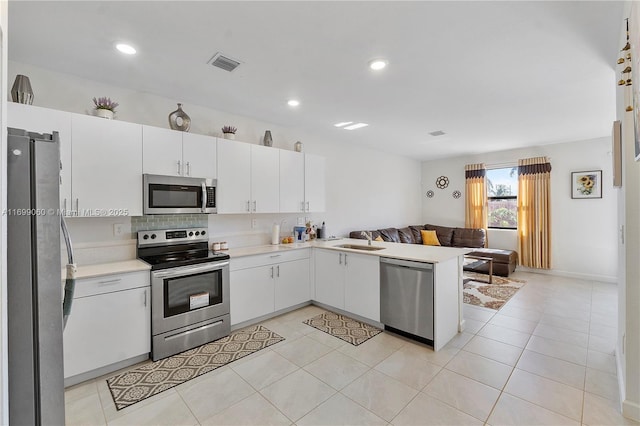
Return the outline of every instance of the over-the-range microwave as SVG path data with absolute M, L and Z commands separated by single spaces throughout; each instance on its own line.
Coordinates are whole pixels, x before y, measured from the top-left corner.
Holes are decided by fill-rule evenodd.
M 216 179 L 143 174 L 143 214 L 177 214 L 200 213 L 217 213 L 216 200 Z

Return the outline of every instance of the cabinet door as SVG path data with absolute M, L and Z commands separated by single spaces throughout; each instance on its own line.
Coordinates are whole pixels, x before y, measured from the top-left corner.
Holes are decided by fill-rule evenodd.
M 376 321 L 380 321 L 380 269 L 378 256 L 361 255 L 349 253 L 345 255 L 346 270 L 345 289 L 345 310 L 353 313 Z
M 274 288 L 275 266 L 261 266 L 263 267 L 249 268 L 230 272 L 230 310 L 231 324 L 234 325 L 274 312 Z
M 142 216 L 142 126 L 131 123 L 76 114 L 72 114 L 72 180 L 73 196 L 75 203 L 74 208 L 79 208 L 79 216 L 89 216 L 122 215 L 122 211 L 128 211 L 128 216 Z
M 174 176 L 181 176 L 185 170 L 185 166 L 182 160 L 182 142 L 183 132 L 148 126 L 142 126 L 143 148 L 143 173 Z
M 310 300 L 310 279 L 309 275 L 310 267 L 308 259 L 296 260 L 298 261 L 287 262 L 276 265 L 275 298 L 275 311 L 287 308 Z
M 61 165 L 60 178 L 61 183 L 60 190 L 60 207 L 71 210 L 71 113 L 28 105 L 10 102 L 7 102 L 7 119 L 8 127 L 18 128 L 40 133 L 51 133 L 55 131 L 59 132 L 60 144 L 60 155 Z
M 74 299 L 71 313 L 64 334 L 64 377 L 66 378 L 90 371 L 150 352 L 151 333 L 150 324 L 150 287 L 134 289 Z M 81 279 L 77 285 L 82 285 Z
M 279 204 L 280 212 L 287 213 L 300 212 L 304 211 L 304 154 L 293 151 L 279 150 L 280 158 L 280 202 Z
M 264 146 L 255 145 L 251 145 L 251 194 L 252 203 L 251 208 L 253 212 L 262 213 L 275 213 L 279 212 L 279 150 Z
M 305 206 L 307 211 L 312 212 L 324 212 L 326 208 L 325 181 L 325 161 L 324 157 L 305 154 Z
M 182 147 L 183 159 L 185 167 L 185 176 L 204 178 L 217 178 L 216 165 L 216 138 L 208 136 L 189 133 L 182 133 Z
M 218 184 L 217 189 L 218 213 L 249 213 L 251 194 L 251 145 L 246 143 L 236 142 L 217 138 L 217 158 Z
M 345 270 L 343 262 L 344 254 L 337 251 L 318 249 L 315 255 L 315 300 L 322 303 L 344 310 L 344 278 Z

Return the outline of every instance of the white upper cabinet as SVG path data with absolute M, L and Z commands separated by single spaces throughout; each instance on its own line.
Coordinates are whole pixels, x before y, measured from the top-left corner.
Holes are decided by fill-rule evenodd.
M 173 130 L 154 127 L 144 125 L 143 130 L 143 173 L 174 176 L 181 176 L 207 178 L 216 178 L 216 138 L 203 135 L 197 135 Z
M 230 213 L 249 213 L 251 207 L 250 203 L 251 195 L 251 148 L 250 144 L 236 142 L 222 139 L 218 139 L 217 144 L 218 177 L 217 194 L 217 202 L 218 206 L 217 210 L 219 214 Z
M 81 216 L 114 216 L 123 215 L 142 216 L 142 125 L 77 114 L 72 114 L 72 186 L 73 208 Z
M 305 154 L 305 177 L 304 182 L 305 204 L 305 211 L 310 212 L 324 212 L 326 208 L 325 181 L 325 158 L 318 156 Z
M 304 154 L 295 151 L 279 150 L 280 162 L 280 175 L 279 179 L 280 183 L 280 212 L 286 213 L 303 212 L 305 207 L 304 200 L 304 187 L 305 177 L 304 164 L 305 166 Z
M 10 102 L 7 102 L 7 119 L 8 127 L 18 128 L 39 133 L 51 133 L 56 130 L 59 134 L 60 144 L 61 175 L 60 198 L 60 206 L 64 209 L 71 209 L 71 155 L 72 151 L 71 128 L 71 113 L 28 105 Z
M 257 145 L 251 145 L 251 201 L 252 199 L 251 211 L 255 213 L 275 213 L 279 212 L 279 150 L 269 147 Z

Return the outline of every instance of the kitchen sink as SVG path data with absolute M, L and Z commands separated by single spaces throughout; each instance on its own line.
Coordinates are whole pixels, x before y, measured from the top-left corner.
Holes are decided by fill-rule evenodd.
M 334 247 L 341 248 L 353 249 L 357 250 L 372 251 L 383 250 L 384 248 L 385 247 L 380 247 L 364 245 L 348 244 L 340 244 L 342 245 L 337 245 Z

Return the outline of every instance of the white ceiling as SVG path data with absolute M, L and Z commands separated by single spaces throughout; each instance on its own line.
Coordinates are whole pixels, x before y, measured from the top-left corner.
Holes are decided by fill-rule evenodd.
M 351 142 L 420 159 L 428 159 L 608 136 L 615 113 L 616 68 L 619 32 L 623 22 L 623 2 L 614 1 L 380 2 L 347 2 L 79 1 L 9 1 L 9 59 L 155 94 L 311 132 L 324 139 Z M 218 50 L 244 63 L 231 74 L 206 64 Z M 140 54 L 127 58 L 113 49 L 116 41 L 130 41 Z M 371 126 L 349 132 L 332 126 L 340 121 L 363 121 Z M 382 72 L 371 72 L 366 64 L 374 57 L 385 57 L 390 65 Z M 302 103 L 296 110 L 285 105 L 288 98 L 298 98 Z M 442 129 L 446 135 L 433 138 L 427 133 Z

